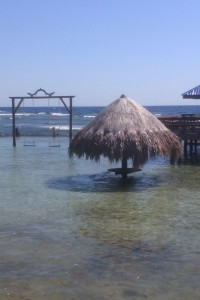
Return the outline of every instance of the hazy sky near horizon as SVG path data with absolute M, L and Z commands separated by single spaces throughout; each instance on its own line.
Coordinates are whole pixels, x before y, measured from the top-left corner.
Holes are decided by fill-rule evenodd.
M 0 55 L 1 65 L 0 80 L 1 84 L 0 97 L 0 106 L 10 106 L 9 96 L 24 96 L 29 92 L 34 93 L 38 88 L 42 88 L 49 92 L 55 92 L 55 95 L 75 95 L 74 106 L 101 105 L 106 105 L 118 98 L 122 93 L 144 105 L 172 105 L 199 104 L 199 101 L 182 99 L 180 94 L 200 84 L 199 74 L 200 70 L 200 41 L 199 36 L 200 20 L 199 16 L 200 6 L 200 0 L 40 0 L 0 0 L 0 32 L 1 40 Z

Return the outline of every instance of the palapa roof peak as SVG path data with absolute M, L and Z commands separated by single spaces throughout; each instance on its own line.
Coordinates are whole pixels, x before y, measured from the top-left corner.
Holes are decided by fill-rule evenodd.
M 85 156 L 88 159 L 99 160 L 101 155 L 108 158 L 111 162 L 127 159 L 132 159 L 134 167 L 137 167 L 147 161 L 148 157 L 154 157 L 158 155 L 170 156 L 174 158 L 179 158 L 181 154 L 181 149 L 180 142 L 177 136 L 168 129 L 151 113 L 135 101 L 124 95 L 122 96 L 103 109 L 89 124 L 78 132 L 73 139 L 70 145 L 69 150 L 71 154 L 75 154 L 79 157 Z

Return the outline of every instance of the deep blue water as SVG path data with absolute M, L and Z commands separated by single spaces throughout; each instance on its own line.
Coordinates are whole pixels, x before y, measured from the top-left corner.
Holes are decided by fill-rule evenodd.
M 56 130 L 56 133 L 61 136 L 65 136 L 68 134 L 69 126 L 69 114 L 64 107 L 27 107 L 21 106 L 17 112 L 16 117 L 16 126 L 19 128 L 21 136 L 27 135 L 42 136 L 51 136 L 52 134 L 53 126 Z M 85 125 L 100 112 L 103 107 L 97 106 L 90 107 L 73 107 L 73 129 L 74 133 Z M 200 105 L 194 105 L 192 106 L 146 106 L 146 108 L 152 113 L 158 116 L 160 115 L 177 114 L 200 114 Z M 0 136 L 12 136 L 12 107 L 0 107 Z

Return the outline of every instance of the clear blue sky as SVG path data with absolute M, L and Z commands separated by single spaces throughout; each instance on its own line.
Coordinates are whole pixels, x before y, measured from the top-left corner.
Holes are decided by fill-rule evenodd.
M 34 92 L 39 88 L 45 89 L 49 92 L 54 92 L 58 95 L 76 95 L 73 105 L 106 105 L 119 97 L 122 93 L 144 105 L 169 105 L 200 104 L 197 100 L 183 100 L 180 94 L 200 84 L 200 40 L 199 36 L 200 22 L 200 0 L 195 0 L 0 0 L 0 35 L 1 39 L 0 54 L 0 106 L 10 106 L 9 96 L 19 96 L 24 95 L 28 92 Z

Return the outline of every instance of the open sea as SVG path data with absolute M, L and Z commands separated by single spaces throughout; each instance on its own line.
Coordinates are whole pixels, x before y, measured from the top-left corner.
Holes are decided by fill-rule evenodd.
M 12 116 L 11 107 L 0 107 L 0 232 L 0 300 L 109 300 L 200 300 L 200 161 L 187 159 L 180 164 L 170 164 L 169 159 L 159 157 L 150 161 L 142 167 L 142 171 L 129 176 L 126 182 L 107 170 L 116 166 L 103 157 L 99 163 L 88 160 L 68 157 L 69 116 L 65 108 L 56 107 L 21 107 L 16 116 L 16 125 L 20 132 L 16 148 L 12 148 Z M 73 134 L 92 120 L 103 107 L 73 107 Z M 155 115 L 192 113 L 200 114 L 200 106 L 153 106 L 145 107 Z

